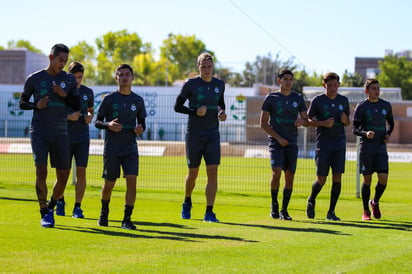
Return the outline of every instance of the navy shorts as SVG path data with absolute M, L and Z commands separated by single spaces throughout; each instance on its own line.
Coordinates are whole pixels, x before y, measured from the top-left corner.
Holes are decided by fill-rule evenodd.
M 383 153 L 361 153 L 360 156 L 360 173 L 364 175 L 370 175 L 374 173 L 374 172 L 379 173 L 383 173 L 388 174 L 389 169 L 388 162 L 388 156 L 387 152 Z
M 102 177 L 107 180 L 112 182 L 116 181 L 116 179 L 120 177 L 120 167 L 122 167 L 123 173 L 123 178 L 127 175 L 133 175 L 138 176 L 138 170 L 139 158 L 138 153 L 135 152 L 127 155 L 116 156 L 118 155 L 104 155 L 104 169 Z
M 269 146 L 269 150 L 271 162 L 271 167 L 273 168 L 271 169 L 280 167 L 283 170 L 288 170 L 292 172 L 293 173 L 295 173 L 296 169 L 297 160 L 298 154 L 298 146 L 295 144 L 291 144 L 287 146 L 283 147 L 277 144 L 270 144 Z
M 329 170 L 331 167 L 333 173 L 344 173 L 345 169 L 346 149 L 327 150 L 317 149 L 316 151 L 315 158 L 317 170 L 317 176 L 328 176 Z
M 33 154 L 34 160 L 36 165 L 47 165 L 48 160 L 48 156 L 50 153 L 50 165 L 54 168 L 63 170 L 70 169 L 69 144 L 69 140 L 67 136 L 42 136 L 35 134 L 31 134 L 31 143 Z
M 204 158 L 206 165 L 219 165 L 220 163 L 221 152 L 220 145 L 220 135 L 218 131 L 215 131 L 210 133 L 204 134 L 200 134 L 186 133 L 186 152 L 187 164 L 189 168 L 196 168 L 200 166 L 202 157 Z
M 70 144 L 70 160 L 75 159 L 77 168 L 78 167 L 87 167 L 89 154 L 89 147 L 90 141 L 88 138 L 86 141 L 74 143 L 72 141 Z M 71 165 L 71 160 L 70 163 Z

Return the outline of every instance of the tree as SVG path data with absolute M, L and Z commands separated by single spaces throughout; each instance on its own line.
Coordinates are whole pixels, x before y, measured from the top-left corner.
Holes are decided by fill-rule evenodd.
M 250 62 L 247 62 L 245 65 L 245 69 L 243 72 L 243 82 L 244 80 L 243 86 L 250 87 L 252 87 L 255 82 L 256 84 L 256 75 L 253 66 Z
M 293 71 L 296 67 L 293 63 L 293 59 L 291 58 L 285 61 L 279 60 L 279 53 L 276 56 L 274 60 L 269 52 L 267 56 L 257 56 L 254 64 L 246 63 L 246 68 L 243 74 L 245 78 L 245 82 L 247 86 L 251 86 L 255 83 L 266 85 L 276 85 L 276 76 L 280 69 L 289 69 Z M 251 82 L 252 79 L 255 82 Z
M 292 90 L 297 91 L 295 92 L 303 93 L 303 87 L 306 86 L 321 86 L 322 82 L 322 75 L 318 75 L 316 72 L 311 76 L 304 70 L 300 71 L 294 71 L 294 80 L 292 88 Z
M 155 85 L 157 78 L 156 80 L 155 74 L 156 76 L 157 65 L 151 52 L 144 52 L 137 55 L 136 55 L 133 61 L 133 65 L 134 71 L 135 76 L 134 83 L 138 85 L 147 86 Z
M 15 41 L 16 40 L 11 40 L 7 42 L 7 47 L 8 49 L 25 48 L 29 51 L 41 54 L 45 54 L 39 49 L 38 49 L 32 45 L 29 41 L 25 40 L 21 40 Z
M 132 64 L 135 56 L 142 52 L 142 39 L 135 33 L 128 33 L 125 29 L 117 32 L 109 32 L 100 38 L 95 39 L 98 51 L 97 62 L 97 84 L 108 85 L 112 85 L 116 84 L 114 77 L 114 73 L 117 66 L 123 63 Z
M 400 87 L 402 91 L 402 95 L 403 99 L 408 100 L 412 100 L 412 61 L 404 57 L 398 57 L 394 55 L 388 55 L 390 56 L 385 56 L 383 61 L 379 61 L 379 68 L 381 72 L 378 74 L 377 78 L 380 82 L 380 86 L 385 87 Z
M 196 59 L 200 53 L 207 51 L 211 53 L 215 59 L 214 61 L 217 65 L 217 60 L 214 52 L 206 49 L 206 45 L 194 35 L 189 36 L 179 35 L 181 34 L 176 35 L 171 33 L 167 36 L 169 37 L 163 41 L 163 44 L 160 48 L 160 53 L 161 59 L 166 59 L 167 72 L 170 73 L 169 68 L 170 66 L 172 71 L 175 71 L 176 74 L 172 75 L 172 80 L 180 79 L 184 79 L 188 77 L 191 73 L 197 73 Z
M 70 48 L 69 61 L 68 59 L 67 65 L 74 61 L 80 62 L 85 68 L 84 77 L 84 83 L 87 85 L 94 85 L 96 82 L 96 68 L 94 64 L 96 59 L 96 51 L 94 47 L 89 45 L 86 41 L 82 41 Z
M 349 73 L 346 69 L 343 75 L 341 82 L 341 86 L 350 87 L 362 87 L 364 84 L 365 79 L 364 78 L 361 74 L 357 73 Z

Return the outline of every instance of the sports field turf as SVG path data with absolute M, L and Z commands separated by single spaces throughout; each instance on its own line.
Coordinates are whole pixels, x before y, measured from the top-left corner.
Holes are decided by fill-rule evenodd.
M 204 209 L 204 181 L 200 181 L 193 197 L 194 205 L 191 220 L 181 220 L 180 213 L 183 196 L 183 180 L 171 179 L 174 185 L 155 188 L 143 182 L 148 179 L 142 174 L 133 218 L 138 228 L 137 232 L 120 229 L 120 222 L 123 216 L 124 186 L 122 178 L 114 190 L 108 228 L 97 226 L 100 204 L 100 174 L 92 175 L 90 181 L 97 181 L 87 187 L 83 207 L 86 219 L 74 219 L 70 217 L 73 204 L 74 186 L 69 185 L 66 191 L 66 213 L 70 216 L 62 217 L 56 216 L 56 228 L 46 229 L 40 227 L 38 208 L 33 184 L 34 178 L 31 167 L 21 160 L 19 165 L 7 166 L 11 159 L 1 155 L 0 164 L 0 240 L 1 244 L 0 263 L 2 272 L 116 272 L 205 273 L 412 273 L 412 230 L 411 199 L 412 185 L 408 176 L 410 164 L 391 163 L 389 185 L 381 201 L 382 219 L 368 222 L 361 221 L 362 207 L 361 202 L 353 193 L 343 194 L 338 203 L 336 213 L 343 220 L 339 222 L 324 221 L 329 201 L 330 181 L 318 197 L 316 208 L 316 217 L 313 221 L 306 218 L 305 209 L 308 192 L 298 191 L 292 196 L 289 213 L 295 219 L 291 222 L 271 219 L 269 215 L 270 193 L 257 190 L 252 191 L 244 190 L 238 192 L 222 187 L 217 196 L 215 210 L 221 223 L 202 223 Z M 250 185 L 264 179 L 268 185 L 267 162 L 259 162 L 255 167 L 243 166 L 232 184 L 244 174 L 249 174 Z M 176 178 L 185 174 L 184 159 L 180 160 L 170 167 L 162 165 L 149 170 L 162 174 L 161 178 Z M 222 167 L 223 183 L 229 184 L 229 175 L 225 175 Z M 313 174 L 304 180 L 313 181 Z M 22 175 L 26 180 L 14 179 Z M 242 159 L 238 159 L 237 164 L 242 165 Z M 264 169 L 256 169 L 262 164 Z M 54 171 L 50 171 L 51 178 Z

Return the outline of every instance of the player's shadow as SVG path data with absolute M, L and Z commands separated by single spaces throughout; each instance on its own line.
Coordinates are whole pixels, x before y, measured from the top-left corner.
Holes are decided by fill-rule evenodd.
M 267 229 L 276 230 L 281 230 L 293 232 L 314 233 L 320 233 L 331 234 L 338 235 L 349 236 L 352 234 L 342 233 L 341 231 L 335 230 L 326 229 L 318 228 L 305 228 L 289 227 L 273 225 L 248 224 L 237 223 L 225 222 L 221 222 L 221 224 L 239 226 L 251 227 Z M 291 221 L 287 221 L 285 222 L 289 222 Z
M 101 227 L 93 228 L 86 227 L 59 225 L 54 229 L 69 230 L 77 232 L 99 234 L 120 237 L 142 238 L 149 239 L 158 239 L 182 241 L 193 242 L 197 242 L 208 239 L 248 242 L 256 242 L 258 241 L 247 240 L 239 237 L 235 237 L 219 235 L 212 235 L 192 233 L 172 231 L 168 231 L 151 229 L 147 229 L 144 227 L 165 227 L 183 229 L 195 229 L 183 225 L 168 223 L 139 222 L 134 222 L 137 226 L 137 230 L 126 230 L 120 228 L 121 221 L 115 220 L 109 220 L 111 224 L 115 223 L 119 224 L 115 226 L 113 225 L 107 227 L 111 229 L 116 228 L 123 230 L 121 231 L 116 231 Z M 151 234 L 159 234 L 157 235 L 149 235 Z
M 1 200 L 7 200 L 21 202 L 36 202 L 39 200 L 35 199 L 19 198 L 6 197 L 2 196 L 4 197 L 0 197 Z
M 307 223 L 338 226 L 347 227 L 366 228 L 371 229 L 369 228 L 378 229 L 383 229 L 387 230 L 388 229 L 406 231 L 412 231 L 412 222 L 393 221 L 389 220 L 382 220 L 360 221 L 345 221 L 347 220 L 337 221 L 318 220 L 299 220 L 296 222 Z

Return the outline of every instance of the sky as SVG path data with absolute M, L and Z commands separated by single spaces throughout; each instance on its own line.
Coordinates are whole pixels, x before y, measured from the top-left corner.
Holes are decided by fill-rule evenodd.
M 288 1 L 268 0 L 211 0 L 207 1 L 187 0 L 122 0 L 118 1 L 96 0 L 72 1 L 34 0 L 15 0 L 2 3 L 0 13 L 0 46 L 6 47 L 9 40 L 27 40 L 34 46 L 47 54 L 54 43 L 63 43 L 71 47 L 83 40 L 95 47 L 95 39 L 101 37 L 108 32 L 126 30 L 130 33 L 135 32 L 145 43 L 150 42 L 158 55 L 163 41 L 169 33 L 187 35 L 192 35 L 204 42 L 207 48 L 213 51 L 222 66 L 238 72 L 243 71 L 246 62 L 254 62 L 257 56 L 266 56 L 270 53 L 274 59 L 278 55 L 282 62 L 292 58 L 300 69 L 304 69 L 311 74 L 315 72 L 319 74 L 331 71 L 343 74 L 345 70 L 353 74 L 355 57 L 383 57 L 386 50 L 400 51 L 412 49 L 412 26 L 411 5 L 409 0 L 311 0 L 292 0 Z

